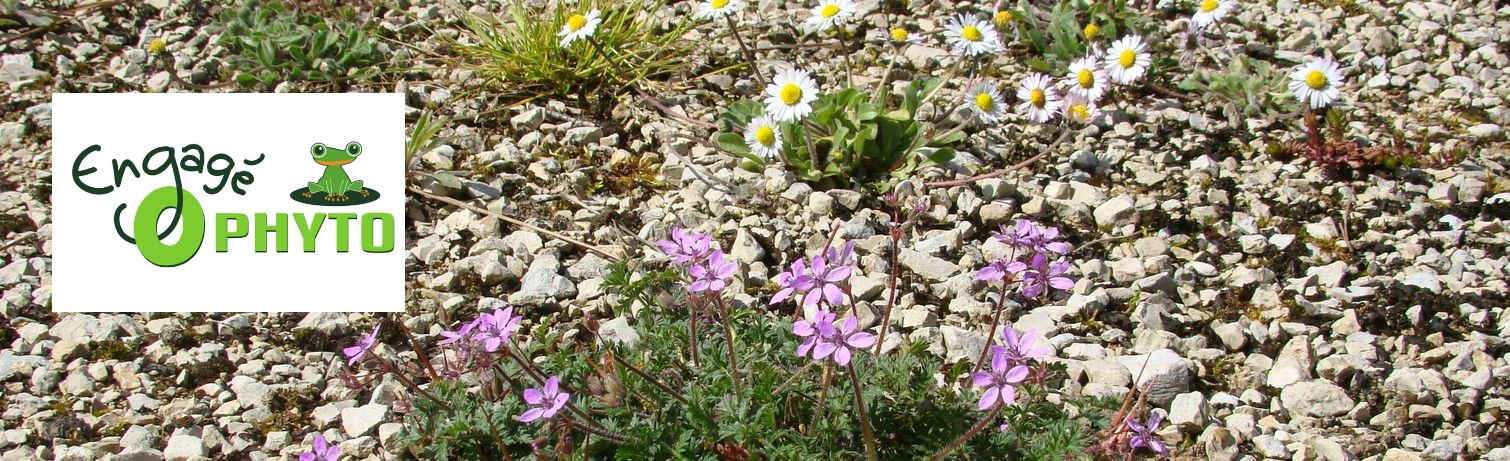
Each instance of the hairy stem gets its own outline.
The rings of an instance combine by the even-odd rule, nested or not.
[[[378,358],[381,365],[386,372],[396,377],[404,385],[447,411],[452,411],[451,407],[443,401],[439,399],[409,379],[405,374],[400,372],[386,359],[382,358]]]
[[[1004,406],[996,405],[987,415],[972,426],[970,430],[957,439],[934,454],[930,457],[930,461],[936,461],[940,460],[960,447],[983,430],[986,426],[998,416]]]
[[[975,368],[977,372],[983,367],[986,362],[990,349],[993,344],[996,332],[1001,320],[1002,312],[1004,310],[1005,300],[1010,283],[1004,279],[1002,285],[1002,289],[995,307],[992,321],[986,335],[986,340]]]
[[[874,353],[880,354],[890,323],[892,312],[895,306],[897,293],[896,285],[900,269],[898,265],[899,259],[899,242],[902,235],[901,223],[897,221],[902,212],[899,200],[893,219],[891,241],[891,256],[888,286],[888,302],[883,317]]]
[[[807,433],[811,434],[821,420],[826,408],[826,396],[831,383],[833,373],[832,362],[826,362],[822,382],[814,414],[814,418],[812,423],[807,429]]]
[[[699,365],[697,340],[698,332],[697,327],[700,309],[696,300],[693,300],[689,309],[689,343],[691,360],[694,367]]]
[[[634,374],[644,380],[649,382],[680,403],[684,406],[690,406],[690,403],[678,392],[662,382],[656,379],[643,370],[616,354],[610,354],[616,362],[628,369]]]
[[[741,383],[739,375],[739,369],[735,352],[734,337],[732,326],[732,310],[721,295],[713,294],[717,299],[723,313],[723,323],[726,340],[728,356],[729,375],[733,383],[736,395],[741,394]]]
[[[865,439],[867,458],[869,461],[873,461],[877,460],[876,444],[874,436],[863,400],[862,392],[859,383],[859,378],[852,361],[850,366],[846,367],[849,375],[849,379],[854,395],[856,408],[860,420],[862,424],[862,431]]]

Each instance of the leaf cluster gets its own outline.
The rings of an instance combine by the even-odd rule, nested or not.
[[[353,7],[333,8],[336,17],[328,19],[278,1],[244,0],[220,13],[216,27],[225,30],[218,43],[233,53],[226,63],[236,72],[236,81],[243,86],[270,88],[283,81],[328,81],[347,78],[367,79],[377,74],[383,58],[376,48],[376,38],[369,30],[371,24],[358,17]]]
[[[782,151],[779,160],[793,170],[801,180],[812,182],[856,180],[867,181],[886,177],[905,178],[919,167],[949,162],[955,154],[954,148],[966,137],[962,131],[954,130],[941,132],[920,113],[926,99],[940,88],[941,80],[934,78],[920,78],[908,83],[899,98],[889,96],[883,104],[860,88],[850,87],[820,95],[813,104],[813,113],[801,124],[781,124]],[[743,128],[764,109],[759,102],[747,99],[730,104],[719,117],[721,132],[715,136],[716,143],[725,150],[746,159],[745,167],[752,169],[762,169],[767,160],[752,153],[744,141]]]

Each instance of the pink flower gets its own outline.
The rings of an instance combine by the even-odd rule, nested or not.
[[[1005,357],[1011,365],[1025,365],[1029,360],[1047,355],[1049,351],[1046,347],[1036,344],[1037,330],[1030,330],[1019,336],[1015,328],[1008,326],[1003,329],[1003,343],[1001,347]]]
[[[693,280],[689,288],[692,292],[720,292],[726,285],[728,279],[732,277],[736,269],[736,264],[732,261],[725,261],[724,254],[721,250],[714,249],[709,258],[702,263],[698,263],[690,267],[689,274]]]
[[[993,345],[991,366],[987,369],[976,373],[972,376],[972,381],[976,387],[984,388],[985,390],[978,403],[978,409],[987,410],[999,404],[1004,405],[1012,405],[1015,401],[1015,386],[1026,378],[1029,372],[1027,366],[1011,364],[1007,357],[1005,349],[1000,346]]]
[[[699,262],[706,257],[712,250],[712,240],[710,234],[692,233],[683,228],[677,227],[672,230],[672,240],[661,240],[655,243],[664,253],[671,257],[674,263],[685,266]]]
[[[805,259],[799,259],[791,264],[790,270],[780,273],[777,278],[777,284],[783,288],[775,294],[769,304],[774,305],[791,298],[801,297],[817,286],[814,280],[808,273]]]
[[[793,333],[804,339],[797,349],[797,356],[802,357],[810,357],[816,360],[821,358],[815,357],[810,354],[820,342],[826,341],[836,335],[837,331],[833,324],[836,315],[826,309],[819,309],[811,320],[800,320],[793,323]]]
[[[354,345],[343,349],[342,352],[348,359],[348,366],[353,365],[370,352],[372,348],[376,345],[378,332],[381,324],[377,324],[374,328],[371,333],[363,337]]]
[[[554,417],[570,398],[570,394],[559,390],[559,376],[551,376],[545,383],[542,389],[530,388],[525,390],[522,395],[524,400],[533,407],[516,417],[518,421],[527,423],[542,419],[548,420]]]
[[[1163,442],[1156,433],[1162,421],[1162,416],[1158,413],[1150,413],[1146,423],[1140,423],[1130,418],[1125,420],[1126,425],[1132,433],[1129,443],[1129,448],[1135,452],[1140,448],[1146,448],[1165,457],[1169,457],[1169,451]]]
[[[998,260],[992,262],[985,267],[979,270],[976,274],[976,280],[983,281],[1005,281],[1005,283],[1015,283],[1022,280],[1023,274],[1027,269],[1027,264],[1017,261]]]
[[[1021,293],[1024,297],[1035,298],[1049,291],[1050,289],[1067,290],[1074,286],[1074,280],[1065,275],[1071,265],[1066,261],[1057,261],[1051,264],[1047,260],[1043,253],[1038,253],[1033,256],[1030,264],[1031,268],[1024,276],[1024,284]]]
[[[488,352],[496,352],[507,344],[512,334],[518,327],[522,320],[522,316],[513,315],[513,309],[512,306],[495,310],[492,314],[485,313],[480,315],[476,322],[478,323],[477,331],[472,339],[479,344]]]
[[[849,317],[844,321],[831,341],[819,344],[814,352],[815,357],[820,359],[831,352],[835,363],[841,366],[848,366],[854,351],[871,347],[875,344],[877,339],[875,335],[859,329],[857,317]]]
[[[300,455],[298,461],[336,461],[341,454],[341,450],[339,446],[330,444],[323,434],[316,434],[313,443],[311,451]]]
[[[1029,220],[1023,219],[1017,221],[1015,228],[1009,230],[1004,224],[994,238],[1017,248],[1042,253],[1067,254],[1072,248],[1068,243],[1053,241],[1059,236],[1059,229],[1055,227],[1043,228]]]
[[[825,301],[831,306],[841,306],[845,300],[845,294],[839,283],[846,281],[853,274],[853,269],[850,265],[835,264],[831,266],[823,255],[813,258],[810,275],[814,283],[813,288],[806,293],[802,300],[802,306],[807,307],[816,306],[821,300]]]

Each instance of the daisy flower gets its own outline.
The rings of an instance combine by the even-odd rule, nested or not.
[[[598,9],[593,9],[584,15],[582,14],[574,14],[568,18],[558,34],[561,40],[560,46],[565,47],[576,40],[589,38],[600,24],[602,20]]]
[[[1002,98],[995,86],[986,82],[977,82],[968,88],[966,94],[967,106],[986,123],[996,123],[1004,117]]]
[[[1004,27],[1010,23],[1014,18],[1013,13],[1009,10],[1002,10],[996,12],[993,17],[995,23],[997,27]]]
[[[973,56],[996,53],[1000,52],[1002,47],[994,25],[990,21],[984,20],[976,16],[959,15],[953,21],[946,25],[945,34],[946,42],[950,44],[955,53],[965,56]]]
[[[900,27],[890,29],[889,36],[892,42],[899,45],[913,43],[917,41],[916,37],[913,37],[907,29]]]
[[[752,120],[745,128],[744,139],[750,151],[759,157],[769,160],[775,159],[782,151],[783,146],[778,124],[766,115],[762,115]]]
[[[1202,28],[1221,20],[1232,9],[1235,4],[1234,0],[1201,0],[1197,11],[1191,18],[1196,27]]]
[[[742,6],[744,0],[706,0],[699,5],[698,10],[695,14],[695,17],[701,19],[715,19],[723,17],[736,11]]]
[[[1057,90],[1052,86],[1051,77],[1040,73],[1035,73],[1024,80],[1017,91],[1017,96],[1022,102],[1017,107],[1018,111],[1022,113],[1035,122],[1044,123],[1052,119],[1058,112],[1061,106],[1061,102]]]
[[[807,71],[795,69],[785,69],[778,73],[766,89],[765,112],[778,122],[792,122],[800,120],[812,111],[811,103],[816,99],[818,90],[816,82],[812,79]]]
[[[1079,94],[1091,100],[1098,100],[1106,90],[1107,80],[1105,72],[1094,58],[1088,56],[1072,62],[1069,68],[1069,72],[1063,79],[1064,84],[1068,89],[1069,94]]]
[[[1309,63],[1302,66],[1290,74],[1289,88],[1298,100],[1309,105],[1312,109],[1319,109],[1327,106],[1339,98],[1340,94],[1339,88],[1342,84],[1344,77],[1337,62],[1326,58],[1315,58]]]
[[[1104,67],[1112,82],[1119,84],[1126,84],[1136,80],[1142,76],[1151,64],[1151,56],[1147,51],[1147,44],[1140,36],[1130,35],[1113,42],[1104,59]]]
[[[857,8],[853,0],[824,0],[812,10],[812,16],[805,21],[805,27],[811,32],[825,31],[838,25],[842,24],[855,14]]]
[[[1064,101],[1063,110],[1063,115],[1065,119],[1078,123],[1085,124],[1092,124],[1099,118],[1101,114],[1095,102],[1079,94],[1068,94]]]

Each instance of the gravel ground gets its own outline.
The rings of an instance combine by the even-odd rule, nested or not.
[[[1034,166],[956,187],[924,184],[997,169],[1039,152],[1057,133],[1013,121],[973,137],[957,159],[895,186],[904,195],[929,197],[931,206],[898,255],[903,270],[894,328],[950,360],[973,360],[983,345],[990,288],[971,273],[1007,250],[988,238],[997,225],[1026,217],[1059,226],[1074,246],[1076,286],[1066,296],[1018,310],[1015,326],[1044,332],[1069,373],[1062,394],[1119,396],[1129,391],[1140,368],[1152,404],[1166,411],[1176,459],[1510,460],[1510,345],[1510,229],[1510,162],[1502,126],[1510,122],[1507,46],[1510,7],[1494,2],[1278,2],[1243,4],[1208,39],[1292,67],[1322,52],[1335,57],[1349,78],[1342,104],[1364,117],[1351,124],[1349,136],[1381,144],[1397,129],[1435,155],[1466,152],[1462,162],[1333,177],[1302,159],[1276,158],[1264,146],[1301,137],[1288,115],[1236,119],[1211,100],[1144,93],[1115,102],[1105,123],[1075,131]],[[341,378],[337,351],[380,319],[372,314],[81,315],[51,313],[50,92],[185,91],[147,50],[150,40],[164,38],[179,76],[198,86],[222,82],[228,54],[206,27],[216,8],[177,0],[154,0],[117,5],[52,31],[0,44],[0,192],[0,385],[0,460],[295,459],[319,431],[338,441],[349,459],[389,459],[406,405],[401,386],[391,381],[352,389]],[[734,289],[745,304],[764,304],[779,268],[822,247],[832,229],[859,248],[862,272],[854,282],[864,322],[877,323],[890,261],[885,204],[872,192],[812,186],[775,167],[759,174],[739,169],[737,160],[675,134],[709,137],[625,100],[608,120],[582,113],[567,102],[538,100],[510,107],[467,70],[435,68],[423,56],[449,53],[441,39],[458,35],[458,12],[421,0],[378,9],[372,20],[390,36],[378,46],[396,68],[419,68],[338,86],[283,83],[276,91],[404,91],[413,110],[429,107],[457,120],[443,131],[447,144],[421,155],[419,169],[454,173],[466,187],[441,192],[615,252],[664,261],[649,242],[678,225],[713,233],[742,265]],[[524,309],[527,324],[557,324],[580,316],[617,317],[615,297],[601,288],[610,261],[573,244],[472,211],[411,194],[408,205],[408,328],[425,339],[478,310],[509,303]],[[673,103],[706,121],[732,95],[753,93],[754,80],[738,72],[687,77]],[[831,76],[844,61],[836,49],[764,52],[765,65],[790,61]],[[733,38],[694,31],[701,66],[711,68],[739,52]],[[947,54],[938,44],[907,48],[903,73]],[[804,3],[754,0],[771,17],[805,17]],[[916,18],[941,18],[971,2],[919,2]],[[1030,72],[1024,64],[1005,58],[995,76],[1010,86]],[[1217,69],[1226,65],[1210,53],[1194,53],[1189,65]],[[695,5],[680,2],[653,14],[685,18]],[[879,81],[881,69],[870,65],[858,81]],[[792,41],[774,36],[751,45],[762,48]],[[871,46],[856,55],[863,62],[882,52]],[[414,354],[382,346],[378,354]],[[918,21],[925,32],[940,21]]]

